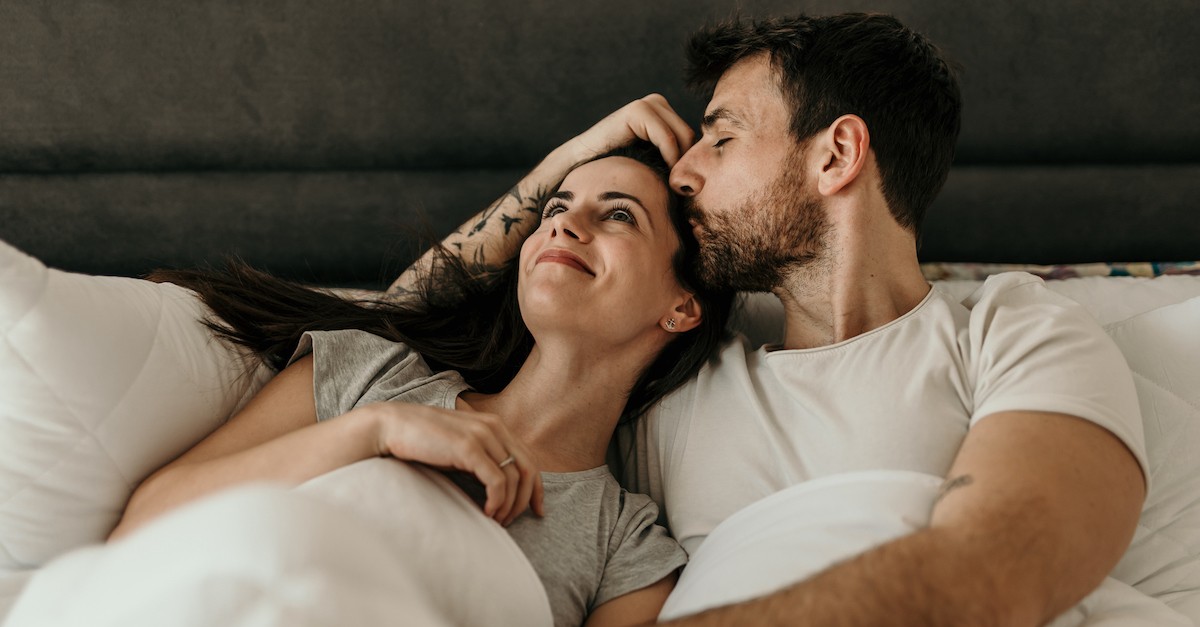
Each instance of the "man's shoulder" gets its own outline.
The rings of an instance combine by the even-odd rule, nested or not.
[[[1025,304],[1040,304],[1045,303],[1072,306],[1077,306],[1073,301],[1056,293],[1048,288],[1042,278],[1026,272],[1014,271],[992,275],[986,278],[982,284],[960,302],[970,310],[1003,306],[1009,306]]]
[[[716,380],[737,376],[756,367],[761,357],[767,350],[766,346],[753,340],[741,333],[736,333],[733,337],[723,343],[719,348],[714,356],[688,384],[693,386],[704,387]]]
[[[668,416],[672,425],[681,415],[689,417],[697,403],[704,403],[705,399],[726,394],[731,386],[752,376],[752,372],[758,367],[763,349],[740,332],[721,345],[717,351],[698,373],[654,404],[647,412],[647,416],[655,419]]]
[[[1051,289],[1041,278],[1025,272],[1009,272],[988,277],[985,283],[961,302],[970,312],[970,326],[980,331],[1011,325],[1015,325],[1029,330],[1042,329],[1049,333],[1070,329],[1100,336],[1104,335],[1103,329],[1085,307],[1078,302]]]

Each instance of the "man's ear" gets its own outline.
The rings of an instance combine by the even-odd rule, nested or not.
[[[691,293],[684,292],[682,300],[677,302],[673,310],[660,320],[660,327],[670,333],[682,333],[696,328],[702,321],[702,313],[700,305]]]
[[[849,114],[838,117],[822,136],[821,153],[823,161],[820,165],[817,187],[819,193],[824,196],[832,196],[840,191],[856,179],[867,161],[870,144],[869,134],[865,121],[856,115]]]

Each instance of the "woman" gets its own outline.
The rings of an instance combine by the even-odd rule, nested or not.
[[[132,495],[114,539],[168,510],[220,489],[255,479],[297,483],[363,459],[383,455],[462,473],[457,482],[469,491],[473,485],[484,488],[483,513],[506,525],[545,584],[556,624],[606,625],[653,620],[686,557],[655,521],[658,511],[646,496],[624,494],[605,466],[606,451],[618,421],[633,418],[700,368],[724,335],[732,295],[697,291],[689,267],[695,243],[666,185],[667,167],[652,145],[642,144],[597,158],[574,169],[544,205],[541,225],[523,246],[518,261],[494,280],[476,279],[452,255],[443,254],[431,273],[441,293],[426,287],[421,298],[409,303],[352,303],[239,267],[230,273],[170,272],[157,277],[195,289],[227,326],[214,326],[224,337],[250,347],[273,364],[289,363],[240,413],[198,445],[147,479]],[[453,298],[443,298],[447,285],[454,285]],[[613,551],[612,538],[624,539]],[[557,551],[545,550],[551,538]]]

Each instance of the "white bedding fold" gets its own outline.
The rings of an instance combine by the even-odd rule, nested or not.
[[[431,471],[382,458],[346,467],[293,490],[269,486],[249,486],[225,492],[173,512],[119,542],[77,550],[47,565],[31,580],[10,615],[6,627],[60,626],[125,627],[172,625],[180,626],[279,627],[403,624],[439,626],[490,624],[548,626],[552,623],[546,594],[531,566],[503,529],[485,517],[452,485]]]

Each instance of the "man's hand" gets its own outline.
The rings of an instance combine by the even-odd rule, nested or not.
[[[674,110],[662,95],[653,93],[632,102],[602,119],[588,130],[566,143],[562,148],[568,150],[574,157],[575,165],[591,160],[600,155],[639,139],[651,142],[658,148],[668,165],[672,167],[694,142],[694,132]]]

